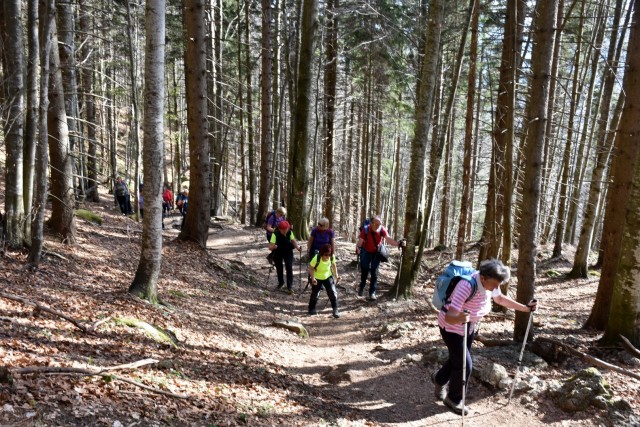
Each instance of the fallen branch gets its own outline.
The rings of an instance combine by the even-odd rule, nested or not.
[[[487,338],[481,335],[477,335],[473,340],[480,342],[486,347],[501,347],[511,346],[515,343],[513,340],[505,339],[495,339]]]
[[[84,332],[88,332],[87,328],[78,321],[60,312],[55,310],[36,302],[20,297],[2,292],[0,292],[0,297],[14,301],[19,302],[26,305],[34,307],[38,310],[46,312],[54,315],[64,319],[71,323]]]
[[[111,320],[113,316],[109,316],[105,318],[97,321],[95,322],[87,328],[87,332],[92,333],[96,331],[99,326]]]
[[[19,368],[10,370],[11,374],[27,375],[28,374],[76,375],[83,376],[101,376],[108,379],[121,381],[144,389],[155,393],[181,399],[188,399],[187,395],[181,395],[153,388],[129,379],[121,377],[112,374],[110,372],[134,369],[144,366],[158,363],[157,359],[144,359],[135,362],[108,367],[83,368],[67,367],[38,366]]]
[[[623,343],[623,347],[633,356],[639,358],[640,358],[640,350],[634,347],[632,343],[625,337],[621,335],[620,336],[620,337]]]
[[[563,348],[571,354],[579,357],[586,361],[595,365],[602,368],[612,370],[618,373],[631,377],[635,379],[640,380],[640,375],[629,371],[615,365],[611,364],[577,350],[569,345],[553,339],[544,337],[538,337],[537,340],[541,342],[546,342]]]

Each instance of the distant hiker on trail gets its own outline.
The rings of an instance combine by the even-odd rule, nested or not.
[[[309,264],[309,274],[311,278],[312,287],[308,310],[309,315],[317,315],[316,306],[320,292],[324,286],[332,306],[334,319],[340,317],[338,309],[337,297],[337,293],[335,285],[340,279],[338,275],[335,257],[333,251],[332,244],[326,243],[320,248],[319,253],[314,255]]]
[[[376,294],[378,275],[378,269],[381,261],[378,255],[378,248],[383,243],[383,239],[391,246],[401,247],[405,245],[404,241],[400,242],[396,241],[389,236],[386,230],[381,224],[380,216],[376,216],[371,219],[371,223],[363,227],[357,242],[356,254],[360,256],[361,268],[361,278],[358,292],[358,296],[363,296],[366,283],[369,272],[371,272],[371,278],[369,290],[369,299],[374,300],[378,299]]]
[[[144,211],[144,203],[142,191],[143,189],[143,184],[139,184],[139,206],[138,204],[140,215],[140,219],[143,219]]]
[[[298,244],[287,220],[280,222],[276,230],[272,233],[269,248],[272,251],[278,279],[278,290],[284,286],[283,267],[282,262],[286,268],[287,282],[287,290],[289,294],[293,294],[293,262],[294,258],[293,251],[294,248],[300,252],[303,249]]]
[[[329,244],[331,247],[331,254],[335,253],[334,232],[329,226],[329,221],[327,217],[323,217],[318,220],[317,226],[312,229],[308,242],[308,255],[310,260],[316,255],[325,244]]]
[[[185,188],[176,198],[176,205],[181,215],[184,216],[186,215],[188,206],[188,199],[189,191]]]
[[[286,220],[287,211],[285,207],[280,207],[275,210],[268,213],[265,220],[264,227],[266,231],[266,237],[268,242],[270,242],[272,234],[278,227],[281,222]]]
[[[165,183],[164,188],[164,190],[162,194],[162,200],[163,198],[162,207],[163,207],[162,214],[163,218],[168,214],[170,214],[172,209],[173,209],[173,194],[171,190],[170,189],[169,184]]]
[[[466,384],[472,371],[472,359],[470,353],[471,348],[480,320],[491,311],[491,300],[505,307],[524,312],[537,311],[537,304],[534,299],[526,305],[521,304],[501,293],[500,285],[507,282],[510,277],[510,271],[499,260],[491,259],[480,262],[479,270],[471,275],[473,284],[464,279],[459,281],[451,294],[451,298],[445,302],[438,316],[438,322],[440,329],[440,333],[449,351],[449,358],[439,370],[431,375],[431,379],[434,385],[436,398],[441,400],[454,412],[461,415],[463,411],[463,359],[466,359],[465,380]],[[465,352],[463,343],[466,322],[469,323],[466,344],[468,349]],[[464,408],[465,415],[469,412]]]
[[[123,215],[133,215],[130,198],[130,193],[128,188],[126,184],[119,175],[114,185],[114,196],[118,204]]]

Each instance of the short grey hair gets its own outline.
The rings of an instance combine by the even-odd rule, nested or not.
[[[498,280],[502,284],[507,282],[510,278],[510,271],[500,260],[494,259],[489,259],[481,262],[479,266],[479,271],[480,275],[488,278],[492,278]]]
[[[318,221],[318,224],[320,224],[327,227],[329,226],[329,219],[325,217],[321,217]]]
[[[287,215],[287,211],[286,208],[281,206],[282,207],[277,208],[276,212],[282,214],[280,215],[285,216]]]

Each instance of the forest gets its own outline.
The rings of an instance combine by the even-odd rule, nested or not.
[[[175,244],[206,253],[220,221],[258,229],[272,210],[284,206],[295,234],[303,243],[320,217],[327,217],[339,241],[350,246],[344,258],[352,257],[360,225],[377,214],[393,239],[406,241],[388,292],[400,301],[420,298],[426,274],[433,274],[429,253],[475,263],[495,257],[511,268],[512,278],[501,290],[523,304],[537,297],[541,263],[569,262],[557,287],[570,287],[597,278],[597,286],[580,329],[597,334],[598,346],[640,346],[640,111],[635,100],[640,99],[640,0],[296,0],[146,0],[3,0],[0,10],[0,201],[2,205],[2,252],[34,275],[51,265],[50,245],[64,252],[85,246],[81,225],[109,205],[117,210],[117,177],[125,183],[132,206],[116,227],[139,230],[139,243],[120,278],[131,296],[161,306],[167,298],[160,286],[166,275],[167,253]],[[168,188],[175,196],[187,189],[190,205],[172,241],[166,241],[163,189]],[[528,332],[529,315],[518,311],[513,318],[513,341],[522,342]]]

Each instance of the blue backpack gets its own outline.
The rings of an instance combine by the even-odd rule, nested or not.
[[[471,276],[476,271],[470,262],[453,260],[447,267],[441,275],[436,279],[432,301],[433,305],[438,309],[442,309],[444,305],[450,303],[451,294],[460,280],[466,280],[471,284],[472,292],[465,302],[470,300],[477,293],[477,281]]]

